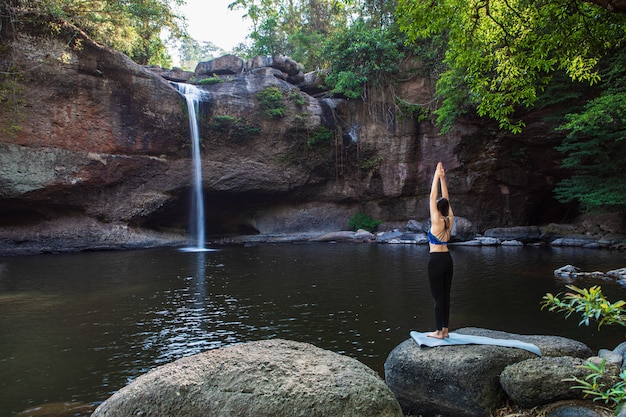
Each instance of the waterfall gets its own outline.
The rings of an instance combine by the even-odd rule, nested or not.
[[[189,251],[206,251],[205,244],[205,234],[204,201],[202,185],[202,171],[199,130],[197,118],[200,102],[202,97],[203,91],[193,85],[181,83],[174,83],[179,92],[184,96],[187,104],[191,136],[192,148],[193,177],[192,200],[190,218],[191,227],[190,228],[191,233],[196,242],[196,246],[191,248],[185,248]]]
[[[353,124],[350,128],[347,134],[350,139],[352,143],[357,143],[359,138],[358,137],[358,130],[360,127],[360,125],[358,124]]]

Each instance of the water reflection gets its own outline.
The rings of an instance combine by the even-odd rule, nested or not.
[[[0,417],[8,417],[31,406],[55,401],[101,401],[133,379],[157,365],[206,350],[254,340],[278,337],[305,342],[354,357],[382,374],[383,363],[391,350],[408,337],[409,330],[430,330],[433,324],[432,305],[426,276],[427,248],[413,245],[368,245],[294,244],[227,248],[209,252],[184,252],[173,250],[89,253],[68,255],[3,258],[0,266]],[[626,264],[623,253],[575,249],[553,250],[521,248],[478,248],[454,247],[455,274],[452,296],[452,328],[474,326],[527,334],[556,334],[581,340],[593,348],[612,347],[623,340],[623,331],[578,327],[576,320],[539,310],[539,304],[544,293],[564,291],[564,283],[554,280],[553,270],[571,262],[587,271],[616,269]],[[611,283],[602,283],[604,292],[613,299],[624,298],[623,288]]]
[[[151,308],[146,311],[143,318],[136,323],[139,332],[133,335],[142,340],[142,349],[153,356],[154,363],[161,364],[185,356],[237,342],[235,330],[227,328],[231,325],[226,319],[227,311],[237,304],[237,299],[225,294],[208,293],[209,281],[207,275],[207,251],[193,251],[186,256],[189,266],[185,274],[177,276],[183,285],[154,294]]]

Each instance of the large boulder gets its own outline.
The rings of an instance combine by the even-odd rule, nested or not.
[[[259,56],[248,59],[245,64],[245,69],[248,70],[265,67],[270,67],[275,68],[290,76],[294,76],[303,71],[302,65],[298,63],[294,60],[288,57],[282,56]]]
[[[548,357],[534,358],[507,366],[500,376],[501,385],[511,400],[522,407],[529,408],[565,399],[582,399],[584,395],[581,390],[571,389],[577,383],[566,380],[574,376],[583,380],[587,373],[581,366],[585,364],[582,358],[564,357]]]
[[[92,417],[118,417],[144,415],[155,417],[183,416],[187,417],[248,416],[307,416],[402,417],[402,412],[393,395],[376,373],[356,360],[304,343],[276,339],[248,343],[210,351],[180,359],[174,362],[157,368],[141,376],[109,398],[97,408]]]
[[[525,350],[487,345],[462,345],[431,348],[420,348],[411,338],[396,347],[390,354],[385,363],[385,378],[388,386],[396,396],[405,414],[417,414],[425,417],[440,414],[445,416],[466,417],[476,417],[489,415],[491,411],[502,405],[506,395],[500,384],[499,378],[502,371],[509,365],[531,358],[535,355]],[[455,331],[459,333],[490,337],[500,339],[514,339],[537,345],[544,356],[569,356],[586,358],[593,353],[586,345],[573,340],[554,336],[528,336],[477,328],[465,328]]]
[[[206,75],[211,76],[214,74],[220,75],[229,74],[238,74],[244,69],[244,60],[234,55],[226,55],[206,62],[199,62],[195,69],[195,75],[200,76]]]

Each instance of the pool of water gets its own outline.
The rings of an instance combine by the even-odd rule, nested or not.
[[[8,417],[39,404],[69,401],[98,403],[149,369],[191,354],[253,340],[281,338],[307,342],[357,359],[383,375],[383,363],[392,349],[409,337],[409,330],[431,331],[434,321],[426,273],[427,246],[415,245],[350,244],[309,243],[222,247],[210,252],[189,252],[167,249],[120,252],[101,252],[0,258],[0,417]],[[624,339],[624,329],[579,327],[577,319],[539,310],[544,293],[565,291],[565,282],[555,279],[552,270],[571,263],[587,271],[606,271],[626,266],[626,253],[572,248],[452,247],[455,266],[452,297],[451,329],[473,326],[524,334],[554,334],[583,341],[593,349],[612,348]],[[599,283],[611,300],[626,298],[625,289],[611,281],[576,281],[581,287]]]

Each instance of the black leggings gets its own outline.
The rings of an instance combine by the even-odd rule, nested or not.
[[[450,296],[453,273],[453,265],[452,258],[449,252],[431,252],[429,257],[428,268],[428,273],[431,292],[434,299],[435,321],[437,330],[449,327],[450,303]]]

